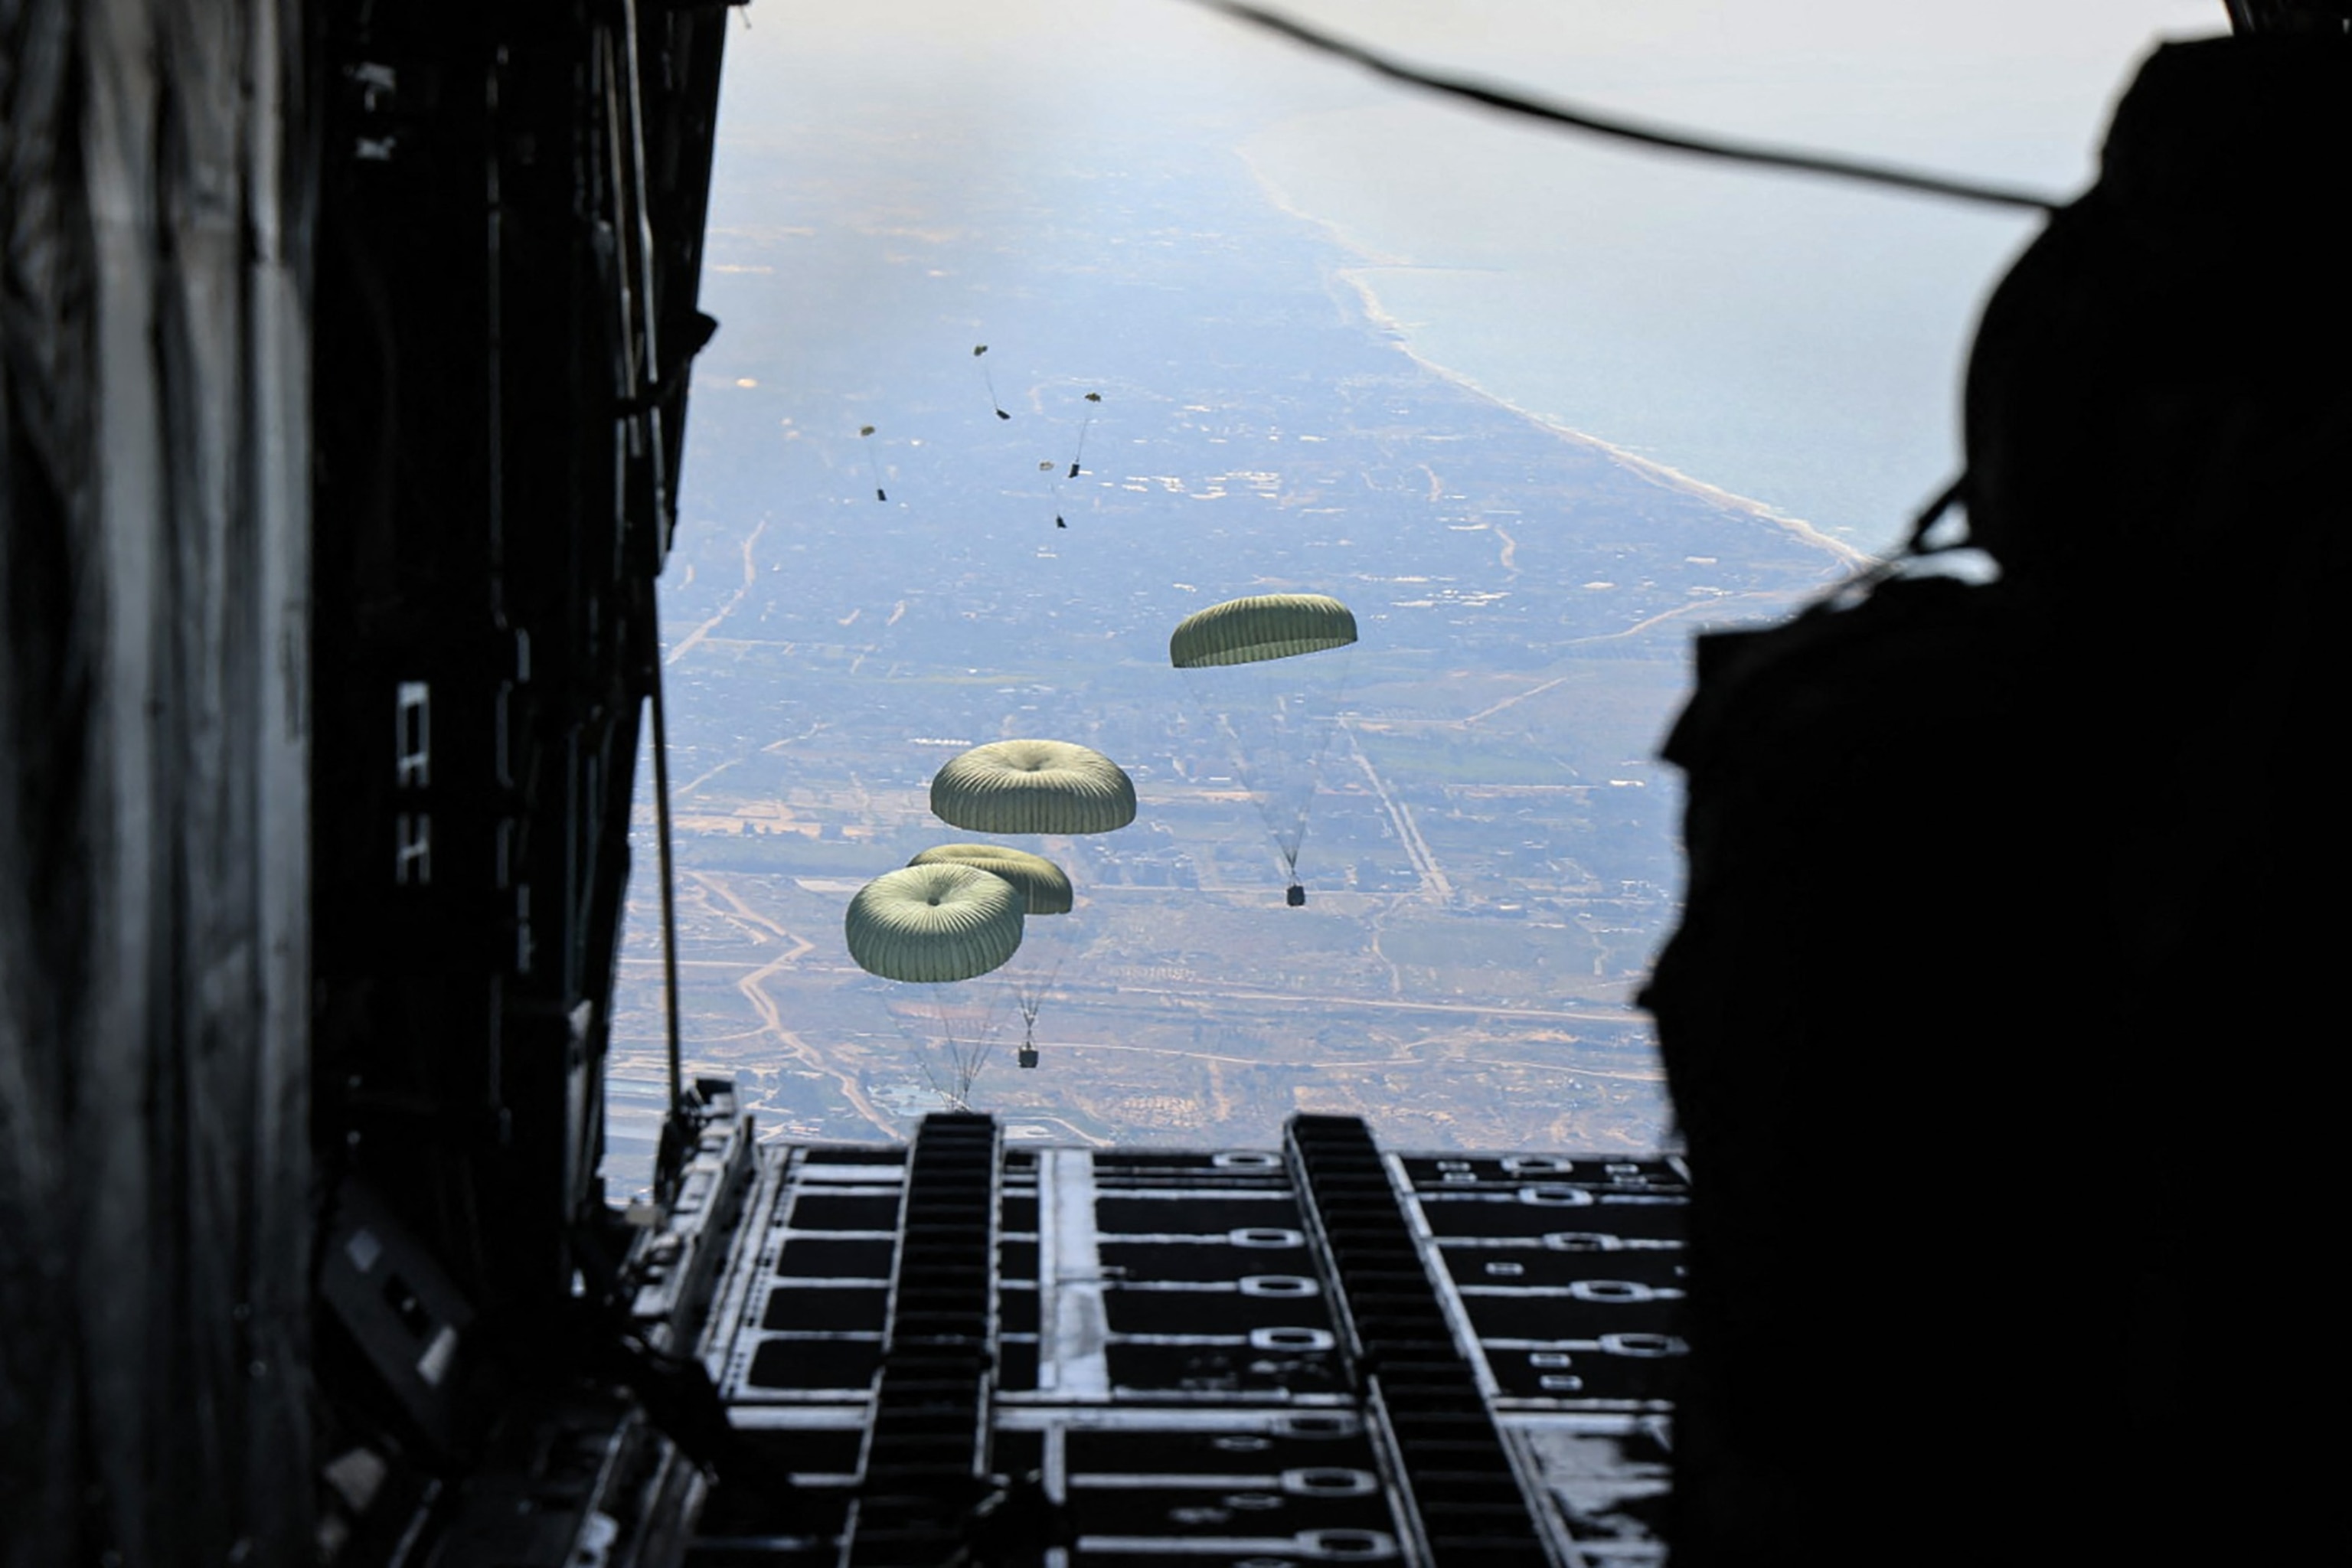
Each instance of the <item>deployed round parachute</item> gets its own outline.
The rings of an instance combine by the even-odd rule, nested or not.
[[[1066,913],[1074,907],[1074,894],[1069,877],[1051,859],[1006,846],[982,843],[959,843],[935,847],[919,852],[909,862],[910,867],[935,864],[967,865],[992,873],[1012,883],[1024,896],[1026,915],[1032,917]]]
[[[1184,669],[1255,663],[1339,648],[1358,641],[1354,614],[1339,600],[1322,595],[1284,594],[1248,596],[1213,605],[1186,617],[1171,635],[1170,658],[1174,668]]]
[[[844,920],[848,951],[861,968],[885,981],[880,998],[895,1026],[905,1033],[935,1091],[953,1109],[969,1109],[971,1089],[989,1053],[988,1006],[974,1007],[972,994],[960,993],[954,985],[1001,968],[1023,944],[1025,900],[1018,889],[1003,878],[970,866],[939,862],[889,872],[870,881],[853,898]]]
[[[980,745],[951,759],[931,780],[929,796],[932,814],[952,826],[976,832],[1008,834],[1083,834],[1113,831],[1133,822],[1137,809],[1134,786],[1127,773],[1103,753],[1076,743],[1046,740],[1011,740]]]
[[[864,970],[887,979],[920,984],[940,984],[973,978],[1000,967],[1020,948],[1024,931],[1025,899],[1009,880],[969,866],[943,863],[905,868],[873,879],[853,898],[844,920],[849,954]]]
[[[1170,635],[1170,663],[1180,670],[1265,822],[1288,877],[1286,901],[1295,908],[1306,902],[1297,867],[1319,777],[1320,759],[1335,727],[1348,670],[1347,650],[1359,640],[1355,616],[1345,604],[1326,595],[1276,594],[1246,596],[1209,606],[1184,618]]]

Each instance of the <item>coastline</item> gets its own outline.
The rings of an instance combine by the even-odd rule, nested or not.
[[[1601,453],[1651,482],[1781,528],[1803,543],[1821,550],[1856,569],[1870,565],[1878,558],[1765,502],[1720,487],[1516,404],[1462,372],[1428,357],[1415,347],[1410,331],[1387,310],[1363,275],[1376,267],[1334,268],[1332,275],[1345,281],[1356,293],[1366,321],[1387,334],[1402,353],[1433,374],[1551,435]]]
[[[1415,345],[1412,332],[1381,300],[1367,274],[1382,269],[1419,269],[1451,272],[1491,270],[1473,268],[1427,268],[1409,257],[1385,252],[1369,244],[1330,218],[1300,207],[1265,172],[1244,143],[1233,148],[1271,206],[1286,216],[1322,230],[1336,247],[1358,259],[1352,265],[1332,265],[1328,275],[1344,282],[1355,296],[1364,322],[1383,333],[1401,353],[1424,369],[1479,398],[1559,438],[1598,451],[1651,482],[1780,528],[1805,545],[1821,550],[1850,570],[1873,565],[1877,557],[1762,500],[1735,492],[1514,403],[1460,370],[1428,356]]]

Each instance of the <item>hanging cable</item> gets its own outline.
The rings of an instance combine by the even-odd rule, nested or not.
[[[1860,161],[1837,155],[1769,147],[1650,125],[1539,100],[1471,79],[1443,75],[1409,65],[1277,14],[1235,0],[1196,0],[1206,8],[1286,37],[1309,47],[1356,63],[1381,76],[1516,115],[1656,148],[1756,165],[1798,171],[1982,204],[2049,212],[2066,205],[2059,198],[2039,193]]]
[[[662,928],[669,1119],[662,1142],[666,1152],[672,1148],[672,1139],[682,1131],[686,1109],[683,1085],[670,795],[668,777],[663,661],[658,656],[654,658],[650,699],[653,726],[653,761]],[[658,626],[652,606],[654,592],[648,585],[648,621]],[[670,1161],[662,1161],[661,1179],[668,1179]]]

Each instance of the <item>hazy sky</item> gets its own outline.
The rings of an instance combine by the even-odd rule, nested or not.
[[[2224,31],[2220,0],[1979,0],[1940,5],[1842,0],[1298,0],[1272,7],[1434,65],[1483,73],[1539,90],[1725,131],[1809,141],[2067,186],[2081,180],[2105,109],[2130,65],[2156,37]],[[756,0],[730,40],[724,115],[728,133],[754,132],[765,105],[826,82],[969,101],[978,143],[988,142],[987,121],[1011,112],[1050,113],[1081,128],[1088,116],[1123,111],[1115,71],[1178,56],[1232,72],[1234,98],[1279,115],[1284,93],[1316,93],[1327,102],[1339,84],[1354,83],[1359,101],[1402,93],[1178,0],[999,0],[982,7],[953,0]],[[1040,66],[1045,101],[1016,102],[983,68],[1019,57]]]
[[[1005,0],[982,7],[929,0],[759,0],[730,42],[715,226],[825,218],[774,210],[746,170],[832,163],[849,179],[878,135],[919,141],[933,178],[900,202],[905,220],[946,225],[1003,216],[1003,182],[1026,166],[1076,167],[1151,128],[1224,142],[1280,195],[1381,267],[1354,274],[1419,354],[1510,402],[1878,547],[1957,465],[1954,393],[1981,296],[2035,226],[2028,216],[1662,157],[1519,124],[1384,82],[1178,0]],[[1756,0],[1300,0],[1290,12],[1403,56],[1593,106],[1722,133],[1832,150],[2071,193],[2087,182],[2111,100],[2155,40],[2222,30],[2219,0],[1986,0],[1942,6]],[[806,272],[760,309],[857,319],[874,279],[847,255],[833,272]],[[720,359],[764,334],[731,304]],[[821,146],[808,135],[813,115],[842,133]]]
[[[2154,37],[2221,30],[2220,0],[1978,0],[1959,5],[1885,4],[1881,0],[1310,0],[1290,7],[1295,13],[1422,59],[1610,106],[1754,135],[1793,139],[2068,185],[2086,173],[2090,142],[2116,85]]]

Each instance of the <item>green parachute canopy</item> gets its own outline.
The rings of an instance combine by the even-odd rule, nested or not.
[[[950,760],[930,781],[930,806],[935,816],[952,826],[976,832],[1004,834],[1080,834],[1113,831],[1132,823],[1138,809],[1133,784],[1125,772],[1101,752],[1076,743],[1046,740],[1009,740],[980,745]]]
[[[1212,605],[1186,617],[1171,634],[1170,663],[1180,669],[1262,662],[1353,645],[1359,636],[1353,613],[1339,600],[1322,595],[1283,594],[1248,596]]]
[[[1025,914],[1031,917],[1056,915],[1069,912],[1075,904],[1072,882],[1062,868],[1047,858],[1003,845],[982,843],[955,843],[925,849],[914,857],[908,865],[955,864],[970,866],[1006,879],[1021,891],[1025,900]]]
[[[1020,948],[1024,929],[1024,898],[1009,880],[969,866],[941,863],[906,868],[875,879],[855,895],[845,916],[845,933],[850,955],[862,968],[885,979],[927,984],[960,981],[986,973],[1003,965]]]

